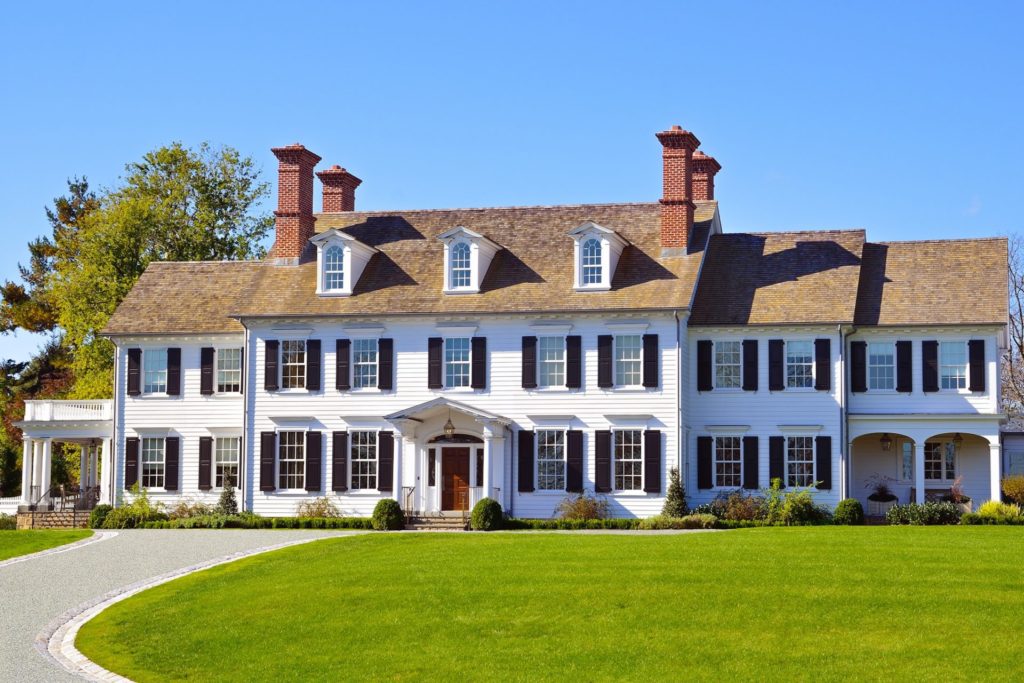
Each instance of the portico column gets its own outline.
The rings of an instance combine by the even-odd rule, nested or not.
[[[100,481],[100,502],[106,504],[113,504],[113,500],[111,488],[111,483],[114,473],[110,438],[104,438],[102,442],[100,455],[101,459],[101,466],[103,477]]]
[[[920,503],[925,503],[925,478],[924,455],[925,445],[923,441],[916,441],[914,445],[914,471],[915,493],[915,502]]]
[[[52,439],[48,438],[43,440],[42,470],[41,474],[40,491],[44,500],[49,502],[49,489],[51,484],[52,470]]]
[[[394,497],[405,511],[406,503],[403,489],[404,481],[404,462],[407,456],[411,458],[415,458],[415,433],[419,422],[414,420],[402,420],[394,424],[398,431],[399,436],[393,466],[393,489]]]
[[[997,501],[1001,501],[1001,448],[999,442],[990,443],[990,500]]]
[[[23,439],[22,481],[21,492],[21,503],[27,505],[31,503],[30,497],[31,493],[34,443],[30,437],[26,436]]]
[[[85,489],[88,485],[88,471],[89,457],[88,452],[89,448],[89,444],[85,444],[80,447],[79,489]]]
[[[42,480],[43,460],[42,456],[43,444],[43,440],[33,440],[32,469],[32,479],[31,484],[32,494],[32,502],[35,503],[39,501],[42,493]]]
[[[481,485],[483,497],[494,498],[494,484],[495,480],[494,473],[495,467],[503,452],[504,436],[504,424],[491,422],[484,425],[483,433],[485,442],[482,479]]]

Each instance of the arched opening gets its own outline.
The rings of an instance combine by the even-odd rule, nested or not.
[[[849,496],[860,500],[868,516],[882,516],[893,504],[909,502],[914,481],[914,440],[909,436],[893,432],[874,432],[855,438],[852,443],[851,456],[851,477],[849,491]]]
[[[483,444],[483,439],[473,435],[460,433],[456,433],[450,436],[442,434],[433,437],[428,440],[428,443],[432,444],[439,443],[470,443]]]

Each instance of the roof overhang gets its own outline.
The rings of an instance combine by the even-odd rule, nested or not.
[[[384,419],[390,422],[399,422],[408,420],[423,421],[438,414],[444,413],[449,410],[461,413],[483,423],[498,423],[504,425],[511,425],[511,420],[503,416],[473,407],[469,405],[443,397],[439,397],[429,401],[415,405],[409,408],[385,416]]]

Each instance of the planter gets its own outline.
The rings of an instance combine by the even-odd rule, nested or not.
[[[973,505],[971,501],[969,501],[962,503],[953,503],[961,512],[963,514],[971,513],[972,511]]]
[[[890,501],[876,501],[869,498],[868,501],[868,516],[879,517],[885,517],[890,508],[898,504],[898,499],[894,499]]]

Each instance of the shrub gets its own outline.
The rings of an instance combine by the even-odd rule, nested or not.
[[[374,529],[379,531],[403,529],[405,521],[403,512],[398,502],[394,499],[386,498],[379,501],[375,507],[372,516],[372,525]]]
[[[1011,475],[1006,477],[1002,481],[1002,492],[1010,501],[1019,504],[1024,505],[1024,475]]]
[[[137,484],[131,488],[132,499],[129,503],[119,508],[109,511],[103,522],[103,528],[110,529],[120,529],[141,527],[146,522],[166,520],[169,518],[163,509],[163,505],[159,503],[154,504],[150,502],[146,491],[139,488]]]
[[[610,518],[585,520],[581,519],[531,519],[511,518],[504,521],[504,529],[509,530],[597,530],[602,529],[631,530],[640,528],[641,520],[633,518]]]
[[[103,527],[104,521],[110,511],[114,509],[111,505],[105,504],[98,505],[90,512],[89,523],[90,528],[99,528]]]
[[[483,531],[492,531],[501,529],[503,520],[503,513],[501,505],[495,500],[489,497],[485,497],[476,503],[471,513],[470,525],[472,529]]]
[[[204,503],[194,501],[190,499],[184,499],[177,502],[170,507],[167,514],[170,519],[180,519],[194,517],[205,516],[215,513],[214,507]]]
[[[300,503],[297,508],[297,516],[301,518],[335,518],[341,516],[338,509],[328,497],[324,496],[313,500]]]
[[[788,525],[806,525],[827,523],[831,518],[831,514],[828,509],[816,504],[813,499],[813,492],[807,488],[785,493],[781,513],[781,523]]]
[[[17,527],[17,523],[16,516],[0,513],[0,530],[15,530]]]
[[[861,503],[855,499],[848,498],[841,501],[836,507],[833,514],[833,520],[835,524],[846,525],[860,525],[864,523],[864,512]]]
[[[560,519],[571,520],[594,520],[607,518],[609,513],[609,505],[606,499],[584,493],[569,495],[560,502],[555,511]]]
[[[782,481],[780,478],[772,478],[768,489],[764,490],[764,495],[761,502],[760,518],[764,520],[769,524],[783,523],[783,508],[785,496],[783,492]]]
[[[988,501],[980,506],[976,513],[983,521],[983,523],[1002,524],[1007,524],[1024,523],[1024,513],[1019,505],[1005,503],[998,501]]]
[[[660,515],[641,520],[637,528],[645,530],[690,529],[712,529],[717,526],[718,518],[711,514],[692,514],[681,517],[672,517],[665,515]]]
[[[218,502],[216,512],[222,515],[234,515],[238,513],[238,507],[235,494],[235,489],[232,481],[228,478],[226,480]]]
[[[680,479],[680,474],[678,468],[674,467],[669,470],[669,482],[666,493],[666,496],[661,515],[674,518],[682,518],[689,513],[685,497],[685,491]]]
[[[757,496],[751,495],[742,490],[737,490],[732,492],[718,504],[718,500],[712,504],[713,514],[722,519],[739,521],[744,520],[754,520],[761,516],[762,499]]]
[[[896,505],[889,509],[886,515],[887,523],[895,525],[946,525],[959,523],[961,515],[960,508],[948,501],[941,502],[911,503],[904,505]]]

